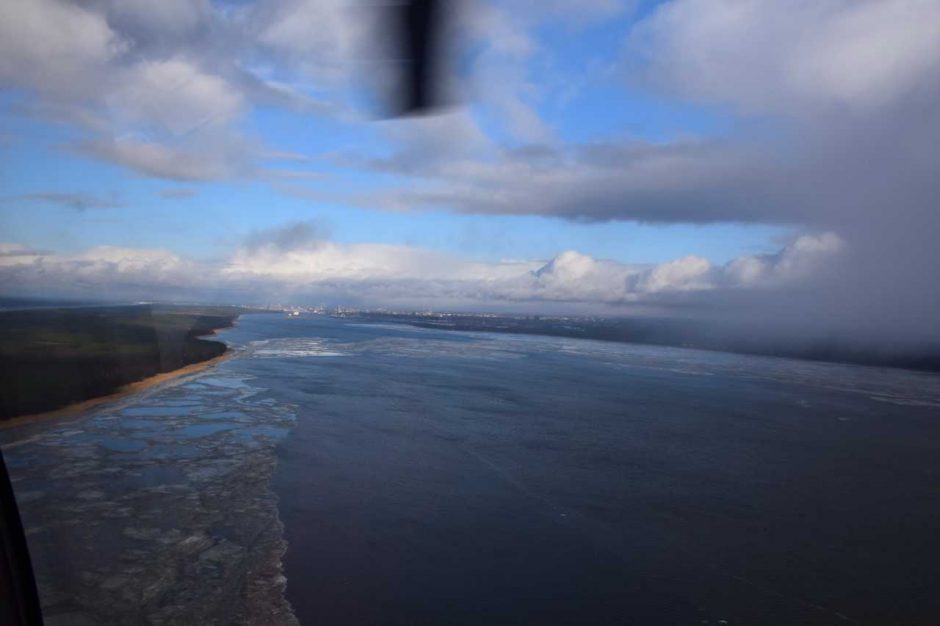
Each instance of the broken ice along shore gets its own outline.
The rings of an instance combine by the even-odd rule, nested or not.
[[[295,408],[265,397],[249,375],[237,371],[229,362],[70,417],[24,424],[0,430],[0,439],[26,531],[46,624],[297,624],[286,598],[281,559],[286,547],[271,482],[276,463],[275,446],[295,422]]]

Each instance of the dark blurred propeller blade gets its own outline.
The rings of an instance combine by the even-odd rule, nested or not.
[[[408,0],[394,7],[395,14],[391,21],[393,42],[397,42],[397,52],[403,63],[400,82],[397,88],[395,108],[398,116],[425,112],[443,104],[443,96],[438,73],[443,54],[442,45],[442,27],[446,0]]]
[[[0,623],[4,626],[42,626],[43,622],[30,556],[14,493],[3,457],[0,450]]]

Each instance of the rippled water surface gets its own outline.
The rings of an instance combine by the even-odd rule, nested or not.
[[[940,376],[911,372],[561,338],[461,333],[313,318],[249,317],[224,337],[247,350],[237,367],[252,374],[271,399],[297,407],[296,426],[281,442],[274,485],[289,547],[285,557],[288,597],[302,622],[341,624],[794,624],[877,623],[934,624],[940,612],[940,500]]]
[[[35,558],[46,614],[65,623],[292,623],[282,590],[304,624],[937,624],[940,597],[940,376],[921,373],[560,338],[449,332],[312,317],[248,315],[219,337],[233,347],[236,356],[217,367],[71,418],[0,431]]]
[[[215,624],[294,623],[284,598],[280,559],[285,545],[270,482],[275,462],[274,447],[294,423],[293,408],[264,398],[264,389],[231,362],[64,419],[47,419],[0,431],[0,437],[25,526],[47,624]]]

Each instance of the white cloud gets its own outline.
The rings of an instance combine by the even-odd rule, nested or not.
[[[114,118],[132,127],[138,125],[177,137],[208,127],[224,126],[232,122],[243,112],[246,103],[242,94],[221,77],[205,73],[191,63],[182,59],[176,58],[168,60],[141,62],[126,68],[118,80],[116,88],[108,95],[107,100],[114,110]]]
[[[251,13],[251,28],[258,43],[268,48],[309,77],[333,82],[346,80],[351,64],[357,61],[362,62],[370,26],[369,19],[375,16],[361,6],[347,0],[268,0],[258,4]]]
[[[177,280],[184,279],[183,271],[193,266],[177,255],[161,249],[147,249],[105,246],[98,246],[73,256],[65,257],[62,261],[78,269],[81,274],[90,277],[99,277],[104,273],[145,278],[151,281],[162,282],[172,277]]]
[[[100,87],[103,71],[124,45],[119,36],[111,30],[103,17],[78,5],[58,0],[3,0],[0,4],[0,81],[35,90],[41,93],[58,97],[89,97]]]
[[[773,0],[673,0],[663,5],[634,32],[628,53],[644,55],[648,79],[681,95],[707,101],[733,104],[748,112],[799,115],[821,107],[865,109],[888,103],[918,87],[924,78],[940,71],[940,3],[929,0],[798,0],[787,2]]]
[[[105,10],[111,21],[117,24],[120,29],[130,33],[139,45],[142,39],[152,39],[160,37],[177,38],[190,35],[197,31],[200,25],[211,19],[212,8],[209,0],[161,0],[157,2],[150,0],[104,0]]]
[[[711,288],[714,286],[710,276],[713,269],[712,265],[706,258],[695,256],[688,256],[662,264],[644,273],[637,282],[637,291],[644,293],[654,293],[676,291],[686,291]]]
[[[0,288],[4,293],[33,292],[40,294],[58,294],[87,297],[92,293],[101,298],[118,297],[132,293],[138,294],[163,288],[177,289],[187,284],[190,289],[200,284],[197,264],[164,250],[154,249],[136,249],[106,246],[99,246],[77,254],[63,255],[25,249],[9,249],[0,254]]]
[[[824,233],[820,235],[801,237],[781,251],[774,260],[773,267],[784,279],[798,279],[806,277],[818,264],[820,260],[837,253],[843,249],[844,243],[839,237],[832,233]]]
[[[548,0],[539,7],[549,10],[560,17],[587,20],[608,19],[626,10],[629,5],[636,4],[634,0],[627,2],[623,0]],[[531,8],[531,3],[525,2]]]
[[[531,13],[519,7],[498,7],[486,2],[467,6],[465,30],[469,40],[479,48],[472,64],[469,89],[482,106],[493,113],[507,135],[524,143],[540,143],[553,140],[554,132],[538,114],[535,106],[540,96],[539,88],[528,76],[533,59],[543,52],[538,43],[530,34],[532,23],[537,21]]]
[[[774,255],[744,256],[731,260],[722,270],[724,284],[742,287],[763,286],[785,283],[793,283],[811,280],[814,273],[827,265],[827,260],[838,257],[845,247],[845,242],[833,233],[823,233],[814,235],[804,235],[798,238]]]
[[[537,269],[517,279],[512,285],[515,291],[506,297],[523,297],[529,292],[531,298],[553,300],[588,301],[603,302],[622,299],[626,296],[630,279],[638,275],[642,269],[609,261],[601,261],[575,251],[570,250],[561,253]]]
[[[413,279],[417,274],[425,274],[430,279],[424,267],[440,267],[437,256],[432,253],[414,250],[405,246],[374,244],[342,245],[330,242],[324,242],[310,249],[283,251],[273,246],[241,251],[235,254],[224,273],[229,276],[242,277],[263,277],[271,279],[310,283],[337,280],[395,279]]]
[[[29,93],[24,109],[75,125],[80,133],[75,145],[87,154],[125,166],[147,176],[191,180],[213,179],[251,172],[250,162],[257,161],[260,143],[243,139],[238,127],[249,103],[234,60],[251,49],[240,41],[223,15],[204,0],[155,2],[97,0],[79,4],[58,0],[1,0],[0,5],[0,85],[15,86]],[[215,40],[205,40],[210,31]]]
[[[251,150],[237,138],[222,136],[173,144],[167,144],[129,136],[86,142],[77,148],[92,157],[117,163],[154,177],[180,181],[202,181],[233,177],[239,174],[250,175],[252,166],[249,161]]]
[[[27,246],[15,243],[0,243],[0,265],[21,265],[33,261],[47,253],[35,250]]]
[[[94,285],[103,291],[175,289],[181,294],[207,289],[233,297],[275,297],[286,294],[306,300],[352,293],[358,300],[374,306],[417,301],[441,307],[462,303],[523,303],[554,302],[595,306],[645,304],[654,305],[663,298],[694,297],[696,293],[729,290],[775,290],[804,282],[816,270],[835,260],[842,244],[831,234],[801,237],[777,254],[736,260],[719,267],[700,257],[687,257],[654,266],[628,265],[589,257],[569,250],[550,260],[483,263],[411,246],[366,243],[344,244],[322,239],[315,225],[297,224],[253,235],[222,264],[200,264],[164,250],[97,247],[76,255],[47,254],[12,245],[0,246],[0,286],[27,285],[60,291]],[[759,264],[760,272],[743,275],[739,268],[744,263]]]
[[[463,4],[459,21],[466,37],[477,50],[471,68],[468,88],[476,102],[488,111],[510,141],[526,145],[557,142],[557,131],[539,114],[539,105],[548,96],[546,86],[533,78],[533,66],[551,64],[552,51],[540,43],[537,30],[548,22],[555,26],[562,24],[572,31],[601,20],[614,18],[634,3],[621,0],[546,0],[536,3],[526,0],[505,0],[501,2],[482,1]]]

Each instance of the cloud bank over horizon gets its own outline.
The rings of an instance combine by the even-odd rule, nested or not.
[[[201,294],[217,301],[261,304],[273,301],[314,304],[352,301],[369,305],[435,305],[439,308],[486,307],[496,310],[543,303],[571,304],[573,309],[618,312],[625,306],[644,306],[650,309],[694,301],[699,293],[734,291],[758,293],[795,285],[808,276],[822,272],[842,252],[843,242],[831,233],[801,236],[775,254],[738,257],[723,265],[715,265],[703,257],[687,256],[656,265],[632,265],[598,259],[569,249],[548,260],[481,262],[410,246],[371,243],[341,244],[322,238],[318,229],[308,222],[253,233],[225,259],[213,262],[191,260],[164,250],[97,246],[72,255],[33,250],[17,244],[0,244],[0,292],[85,297],[91,291],[114,299],[155,297],[198,300]]]

